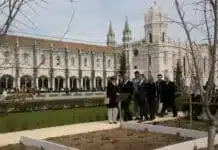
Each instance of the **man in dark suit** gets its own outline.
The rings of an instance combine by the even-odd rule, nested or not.
[[[170,78],[166,76],[165,78],[165,82],[162,91],[163,89],[162,93],[163,91],[163,107],[161,112],[161,116],[163,117],[167,108],[171,107],[173,112],[173,117],[176,117],[177,115],[177,111],[175,102],[176,94],[175,96],[176,92],[176,88],[174,82],[172,82],[168,79]]]
[[[118,86],[119,88],[120,97],[121,97],[125,98],[120,100],[122,101],[121,103],[122,111],[124,112],[124,116],[123,117],[124,121],[127,121],[132,120],[132,115],[130,110],[129,107],[133,92],[133,84],[132,82],[128,80],[127,76],[124,76],[123,78],[122,76]],[[122,95],[124,96],[121,96]]]
[[[156,113],[159,114],[161,113],[162,106],[160,105],[163,104],[163,87],[165,82],[162,78],[162,75],[160,74],[159,73],[157,77],[158,79],[156,83],[156,87],[157,93],[156,91],[157,95],[157,100]]]

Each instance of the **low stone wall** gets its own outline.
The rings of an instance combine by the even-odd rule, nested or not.
[[[198,149],[202,148],[206,148],[207,146],[207,137],[203,137],[205,138],[201,138],[185,142],[183,142],[181,143],[168,146],[156,149],[154,150],[193,150],[195,146]],[[215,144],[218,144],[218,135],[217,133],[215,140]]]
[[[125,128],[131,129],[142,130],[148,129],[149,131],[154,132],[169,134],[176,135],[177,135],[179,132],[180,136],[193,138],[200,138],[205,137],[207,136],[207,132],[205,132],[194,130],[186,129],[171,127],[156,125],[147,124],[131,123],[123,123],[122,127],[123,126]]]
[[[78,149],[62,145],[56,143],[50,142],[43,140],[35,139],[28,137],[23,137],[23,135],[20,139],[20,142],[26,146],[29,146],[38,148],[46,150],[80,150]]]
[[[206,148],[207,146],[207,132],[200,131],[194,130],[186,129],[171,127],[156,125],[146,124],[142,124],[130,122],[124,122],[122,126],[123,128],[141,130],[147,130],[153,132],[168,134],[177,135],[179,134],[180,136],[194,138],[194,140],[191,140],[189,141],[176,144],[167,146],[160,148],[154,150],[192,150],[195,148],[193,147],[202,148]],[[218,144],[218,135],[217,133],[215,140],[215,144]]]

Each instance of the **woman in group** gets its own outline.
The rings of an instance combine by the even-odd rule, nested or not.
[[[111,79],[109,83],[108,82],[107,93],[107,98],[108,104],[107,102],[108,112],[108,119],[110,124],[115,123],[117,123],[118,107],[117,97],[118,95],[118,90],[116,77],[111,77]]]
[[[149,104],[150,118],[152,120],[156,119],[155,118],[155,111],[156,113],[155,108],[155,102],[156,90],[156,86],[154,80],[152,76],[150,76],[148,80],[147,87],[147,99]]]

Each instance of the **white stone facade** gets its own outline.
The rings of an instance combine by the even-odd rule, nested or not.
[[[40,39],[35,39],[31,38],[8,35],[1,38],[1,49],[0,53],[1,63],[1,87],[8,89],[17,87],[20,88],[23,86],[31,87],[35,87],[44,90],[50,89],[55,90],[63,90],[64,88],[89,90],[94,89],[100,90],[107,86],[107,79],[114,75],[115,64],[114,59],[114,54],[112,49],[108,47],[104,46],[99,46],[74,43],[70,43],[62,42],[58,46],[57,41],[52,41]]]
[[[123,32],[123,44],[118,46],[115,43],[115,35],[112,28],[112,24],[110,20],[109,30],[107,36],[107,46],[102,46],[83,44],[56,41],[32,38],[27,37],[11,36],[9,35],[0,37],[0,66],[1,70],[0,74],[1,78],[1,87],[6,88],[18,87],[19,88],[23,85],[30,87],[31,86],[36,86],[37,88],[44,89],[50,88],[54,90],[66,88],[75,89],[81,88],[86,90],[88,89],[103,88],[107,86],[107,79],[112,76],[118,74],[120,58],[119,57],[122,51],[124,51],[127,57],[127,64],[129,78],[132,79],[135,71],[141,71],[139,72],[146,75],[151,74],[156,79],[157,74],[168,75],[172,81],[175,77],[176,62],[181,61],[183,75],[186,85],[190,85],[191,79],[191,69],[193,69],[191,65],[192,61],[186,44],[179,41],[171,41],[167,33],[168,31],[167,15],[155,2],[145,16],[145,23],[144,27],[145,33],[144,39],[138,41],[132,42],[131,32],[127,17]],[[207,45],[199,45],[200,52],[198,54],[198,64],[201,69],[203,78],[203,84],[207,81],[209,69],[209,63],[207,49]]]

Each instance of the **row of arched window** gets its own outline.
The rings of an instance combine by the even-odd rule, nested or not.
[[[56,64],[57,66],[61,65],[61,60],[60,56],[56,56]],[[86,67],[88,66],[88,60],[86,56],[83,60],[83,64],[85,68]],[[43,53],[41,56],[41,64],[44,65],[45,63],[45,56]],[[96,66],[99,67],[100,67],[101,63],[101,61],[98,57],[98,59],[96,59]],[[71,61],[70,59],[71,63],[72,64],[70,65],[75,66],[75,57],[71,57]],[[109,58],[107,61],[107,67],[110,68],[112,66],[111,61]]]

